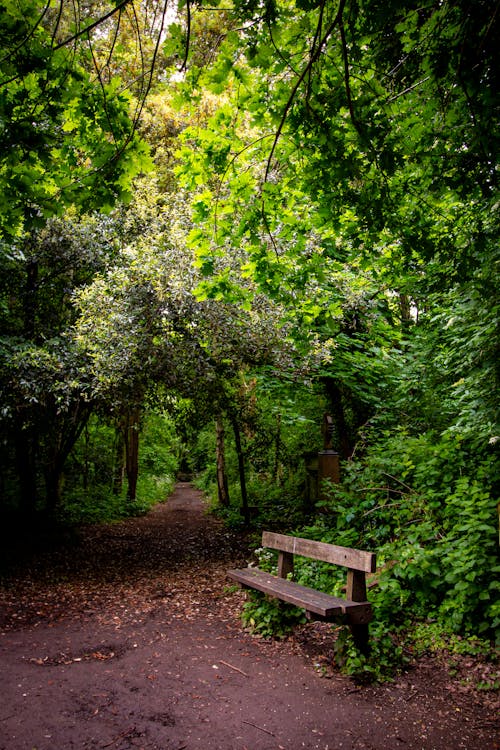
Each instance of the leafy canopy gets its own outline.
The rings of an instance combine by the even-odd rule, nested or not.
[[[44,8],[35,0],[5,1],[0,8],[0,30],[4,47],[0,62],[0,234],[7,239],[19,235],[26,229],[43,224],[48,217],[62,213],[67,206],[76,205],[83,211],[95,206],[104,211],[117,200],[128,198],[132,176],[150,165],[147,148],[136,135],[130,117],[131,97],[116,78],[106,81],[92,73],[92,49],[90,44],[66,45],[58,41],[59,34],[67,39],[72,26],[65,17],[66,6],[60,5],[59,14],[50,2]]]

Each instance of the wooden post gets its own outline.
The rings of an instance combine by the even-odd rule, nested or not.
[[[322,430],[324,441],[324,450],[318,453],[318,474],[317,478],[318,484],[318,494],[320,500],[328,500],[328,494],[324,490],[322,486],[324,480],[328,480],[335,484],[340,483],[340,476],[339,457],[338,453],[333,450],[332,442],[334,429],[333,419],[329,414],[325,414],[323,422]]]
[[[349,600],[362,602],[367,600],[367,593],[365,572],[351,569],[348,569],[347,576],[346,598]],[[368,624],[350,624],[349,626],[355,643],[361,652],[366,655],[369,653],[369,637]]]
[[[361,571],[352,569],[348,569],[347,576],[347,581],[346,598],[353,601],[366,601],[367,594],[366,587],[366,580],[364,571]]]
[[[286,552],[279,552],[278,559],[278,576],[282,578],[287,578],[290,573],[293,575],[294,567],[293,554]]]
[[[328,497],[328,493],[325,493],[322,484],[324,480],[328,480],[335,484],[340,484],[340,477],[339,454],[332,450],[325,450],[318,453],[318,492],[320,500],[326,500]]]

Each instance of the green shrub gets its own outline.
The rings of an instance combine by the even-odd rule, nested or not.
[[[388,631],[384,623],[371,623],[370,629],[369,653],[362,653],[356,645],[349,628],[345,626],[339,629],[337,637],[334,643],[334,653],[335,663],[343,673],[362,683],[387,681],[393,679],[396,673],[402,669],[408,662],[404,654],[404,648],[395,634]]]
[[[269,599],[260,592],[251,590],[248,594],[248,601],[243,605],[242,616],[242,623],[253,633],[265,637],[284,638],[299,624],[306,622],[304,611],[292,605],[273,599]]]

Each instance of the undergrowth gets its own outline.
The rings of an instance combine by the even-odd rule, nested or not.
[[[444,517],[439,525],[420,498],[418,511],[414,508],[407,513],[426,513],[423,520],[399,530],[399,536],[389,532],[375,544],[374,537],[381,534],[381,524],[367,530],[364,521],[367,505],[361,510],[354,505],[350,489],[339,486],[332,489],[335,506],[335,518],[327,514],[318,517],[315,523],[299,530],[298,535],[338,545],[377,550],[378,572],[368,578],[368,597],[373,604],[374,618],[370,625],[370,651],[365,655],[358,650],[347,626],[335,630],[334,661],[340,670],[360,682],[389,680],[407,667],[410,662],[425,653],[444,652],[456,657],[467,655],[487,660],[496,658],[495,641],[498,636],[499,615],[496,541],[491,521],[492,505],[491,496],[474,482],[464,480],[457,482],[447,499]],[[243,622],[259,635],[281,637],[301,621],[300,614],[253,591],[243,610]],[[342,568],[295,556],[294,581],[336,596],[344,596],[345,572]],[[259,568],[276,573],[276,555],[268,549],[257,549]],[[494,689],[495,681],[484,684],[483,689]],[[379,515],[386,511],[380,506]],[[396,519],[388,519],[393,526]]]
[[[59,520],[64,524],[74,525],[109,522],[129,517],[144,515],[150,510],[152,506],[167,499],[173,491],[175,478],[169,475],[160,477],[149,475],[143,475],[138,478],[137,489],[137,499],[133,502],[127,501],[125,491],[115,496],[108,487],[94,487],[88,492],[81,491],[73,493],[65,502],[64,506],[59,511]]]

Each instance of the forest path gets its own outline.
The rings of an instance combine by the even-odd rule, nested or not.
[[[452,680],[436,662],[424,662],[393,684],[361,688],[330,670],[328,679],[320,677],[312,664],[325,664],[332,645],[328,631],[309,624],[285,642],[266,642],[244,633],[238,615],[244,594],[228,592],[225,571],[248,558],[246,537],[230,532],[206,513],[201,494],[187,483],[179,483],[170,499],[146,516],[114,524],[87,527],[58,545],[40,538],[36,550],[22,549],[9,553],[12,572],[0,585],[0,665],[2,677],[2,699],[0,703],[0,750],[60,750],[96,748],[159,750],[334,750],[370,749],[375,750],[451,750],[498,747],[491,706]]]

